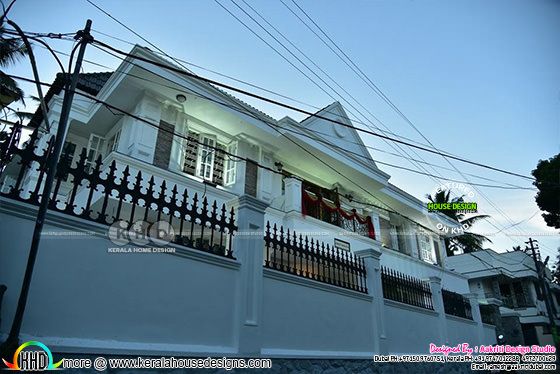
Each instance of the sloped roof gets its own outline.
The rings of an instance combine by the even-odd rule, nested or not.
[[[76,88],[91,95],[97,95],[107,81],[108,81],[112,74],[112,72],[100,72],[96,73],[83,73],[79,74]],[[52,85],[47,92],[45,96],[45,101],[48,109],[48,104],[53,96],[57,95],[62,91],[65,79],[64,73],[58,73]],[[43,120],[43,114],[41,108],[38,107],[28,125],[33,128],[38,127]],[[66,73],[66,77],[71,74]]]

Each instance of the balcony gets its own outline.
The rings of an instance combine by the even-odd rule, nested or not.
[[[485,296],[487,298],[494,298],[502,301],[504,307],[511,309],[527,308],[536,307],[535,303],[530,301],[524,294],[515,294],[499,295],[492,293],[486,293]]]
[[[315,193],[304,189],[302,191],[302,215],[309,216],[351,232],[373,239],[376,239],[371,217],[358,214],[355,209],[348,211],[340,207],[340,204],[335,199],[331,200],[319,193]]]

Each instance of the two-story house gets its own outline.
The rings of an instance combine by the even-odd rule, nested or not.
[[[483,251],[454,256],[446,259],[447,266],[461,273],[469,278],[469,285],[471,292],[477,293],[482,303],[492,304],[495,300],[499,300],[503,331],[507,344],[553,344],[548,314],[545,302],[545,292],[550,293],[550,289],[557,289],[557,286],[551,283],[550,271],[546,268],[546,284],[549,289],[543,292],[538,276],[533,258],[528,254],[522,251],[515,251],[500,253],[488,249]],[[556,297],[553,295],[551,305],[557,325],[560,321],[557,313],[558,307]]]
[[[429,342],[446,344],[495,342],[495,328],[484,321],[469,288],[468,278],[447,265],[444,238],[436,224],[456,227],[460,224],[439,213],[429,213],[424,203],[390,182],[390,175],[379,169],[341,104],[336,101],[299,122],[288,116],[277,120],[198,76],[165,67],[174,65],[148,49],[136,46],[114,72],[80,74],[49,207],[48,224],[38,261],[41,282],[33,287],[27,332],[37,333],[64,347],[118,347],[124,352],[249,355],[293,357],[370,357],[373,352],[426,352]],[[19,147],[14,133],[0,143],[0,215],[5,233],[17,232],[18,240],[9,248],[0,244],[0,254],[8,259],[0,265],[0,283],[8,285],[7,299],[15,306],[27,240],[45,177],[44,163],[53,145],[64,94],[64,76],[59,75],[46,95],[51,132],[47,133],[41,111],[37,112],[29,125],[38,129]],[[150,242],[143,234],[146,230],[156,242],[162,232],[173,256],[142,256]],[[40,303],[52,289],[65,298],[77,298],[71,305]],[[37,312],[50,307],[46,322]],[[155,303],[144,302],[145,294]],[[125,228],[132,235],[123,238]]]
[[[390,176],[378,168],[340,103],[336,102],[300,122],[288,117],[276,120],[225,92],[207,83],[128,58],[113,72],[81,74],[77,86],[79,91],[128,111],[138,118],[125,115],[84,96],[76,96],[61,159],[76,164],[82,149],[86,149],[85,169],[91,170],[100,156],[105,170],[115,160],[118,170],[128,166],[132,175],[139,170],[160,180],[177,184],[221,202],[226,202],[243,193],[251,194],[269,204],[267,214],[269,221],[300,232],[316,233],[322,239],[341,249],[353,251],[373,244],[381,246],[386,253],[383,264],[415,276],[424,277],[442,272],[449,273],[449,283],[455,280],[455,275],[444,270],[445,249],[443,239],[434,223],[441,219],[448,225],[457,225],[442,215],[431,213],[431,218],[422,202],[389,182]],[[58,76],[46,96],[54,134],[62,100],[62,76]],[[145,48],[135,47],[130,53],[162,63],[169,63]],[[2,187],[6,191],[17,176],[3,176]],[[464,282],[457,281],[448,287],[467,292]],[[42,121],[42,114],[38,110],[30,125],[39,126]],[[101,197],[100,192],[91,197],[93,207]],[[108,201],[108,211],[116,210],[116,202]],[[62,183],[58,193],[63,195],[69,192]],[[29,175],[26,183],[35,183],[36,175]]]

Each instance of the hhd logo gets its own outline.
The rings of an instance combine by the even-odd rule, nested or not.
[[[62,364],[63,359],[56,363],[53,362],[52,354],[49,348],[41,342],[35,341],[28,341],[19,346],[15,352],[13,358],[13,362],[11,363],[2,358],[4,364],[10,369],[24,371],[32,371],[55,370]],[[39,350],[23,350],[28,347],[39,347]]]

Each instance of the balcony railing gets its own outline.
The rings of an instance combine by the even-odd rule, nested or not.
[[[175,185],[170,189],[164,180],[160,183],[156,183],[154,177],[143,176],[141,170],[132,176],[129,167],[118,167],[116,161],[111,162],[104,172],[101,154],[95,161],[91,169],[86,167],[87,159],[86,150],[84,147],[75,166],[65,157],[59,161],[51,195],[49,202],[49,209],[72,216],[106,225],[118,224],[118,231],[138,229],[138,221],[150,225],[159,240],[163,223],[167,241],[223,256],[232,258],[232,237],[237,228],[235,224],[233,207],[229,212],[224,204],[218,206],[217,202],[199,198],[197,192],[190,196],[186,189],[181,190]],[[6,197],[39,206],[42,199],[42,187],[46,174],[47,159],[52,155],[54,137],[50,138],[40,154],[36,151],[38,140],[37,132],[33,133],[27,143],[21,148],[12,140],[18,129],[14,127],[11,132],[5,133],[0,139],[0,182],[8,180],[8,185],[0,191],[0,196]],[[59,193],[62,183],[69,185],[69,192],[63,195]],[[31,176],[36,176],[36,182],[25,183]],[[8,179],[6,170],[13,175]]]
[[[360,215],[354,210],[350,212],[343,209],[337,204],[311,192],[302,189],[302,213],[325,222],[339,227],[345,230],[356,233],[356,234],[374,239],[376,238],[371,217],[368,216],[364,217]]]
[[[442,289],[442,295],[444,306],[445,313],[451,315],[473,320],[471,306],[469,301],[463,295],[448,290]]]
[[[382,267],[381,271],[383,292],[384,297],[388,299],[427,309],[433,310],[432,294],[429,285],[425,282],[421,280],[388,268]]]
[[[264,266],[271,269],[357,291],[367,293],[366,280],[366,273],[364,261],[350,252],[332,248],[322,242],[304,237],[288,230],[285,232],[282,226],[278,229],[275,223],[272,229],[268,221],[264,238],[265,243]]]
[[[487,298],[494,298],[502,301],[504,307],[506,307],[510,309],[523,308],[535,307],[535,303],[531,301],[523,294],[515,294],[515,296],[511,294],[503,295],[497,295],[493,293],[486,293],[485,296]]]

